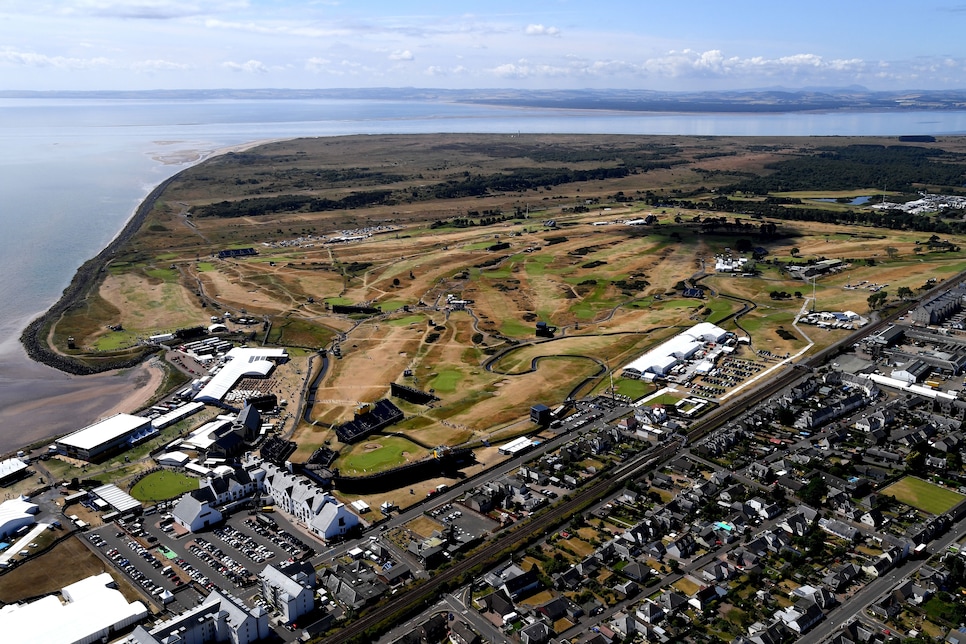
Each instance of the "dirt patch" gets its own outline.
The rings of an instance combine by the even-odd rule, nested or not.
[[[77,538],[71,538],[62,542],[49,551],[3,575],[0,585],[0,601],[11,604],[26,598],[59,591],[65,586],[103,572],[109,572],[118,584],[119,589],[128,602],[139,600],[150,606],[125,579],[95,555]]]

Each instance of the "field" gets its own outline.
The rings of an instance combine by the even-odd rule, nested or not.
[[[171,499],[189,491],[198,489],[199,485],[198,479],[187,476],[174,471],[160,470],[147,475],[132,487],[130,493],[136,499],[146,502],[152,502]]]
[[[90,576],[106,571],[111,572],[106,564],[95,556],[78,538],[70,538],[55,546],[51,551],[21,565],[3,576],[3,582],[0,586],[0,601],[10,603],[52,592],[56,592],[65,586]],[[129,602],[141,599],[138,594],[122,575],[111,575],[122,580],[118,583],[118,588]]]
[[[349,475],[370,473],[386,469],[419,459],[428,455],[428,451],[403,438],[391,436],[386,436],[373,441],[364,442],[355,445],[349,450],[345,450],[336,464],[342,472]]]
[[[959,215],[882,226],[872,210],[819,199],[882,194],[868,184],[837,187],[835,169],[815,171],[806,190],[801,175],[789,175],[788,187],[774,188],[775,167],[823,155],[829,147],[859,158],[872,145],[895,146],[895,139],[813,138],[804,139],[599,136],[397,135],[285,141],[217,157],[185,171],[165,189],[136,236],[108,262],[95,290],[55,322],[48,337],[61,352],[96,361],[109,352],[126,352],[147,335],[208,324],[213,312],[256,317],[259,326],[235,327],[236,338],[301,349],[289,371],[300,376],[317,348],[339,349],[318,387],[315,405],[294,430],[298,460],[325,443],[340,452],[340,468],[359,473],[426,455],[426,446],[469,444],[526,431],[529,406],[609,388],[612,373],[616,390],[636,398],[654,388],[619,377],[622,366],[660,341],[697,322],[709,321],[752,339],[735,356],[754,359],[760,350],[779,355],[828,346],[848,332],[793,326],[802,307],[869,314],[869,290],[851,287],[861,281],[888,282],[888,306],[902,306],[898,288],[916,292],[930,276],[949,277],[966,268]],[[440,399],[430,406],[404,405],[407,420],[396,428],[404,438],[374,436],[370,450],[338,444],[332,426],[350,419],[360,404],[386,397],[393,381],[432,392]],[[934,168],[963,166],[964,141],[952,137],[925,148]],[[793,267],[824,258],[843,259],[844,269],[808,284],[795,277]],[[757,263],[745,277],[714,273],[716,256],[753,254]],[[902,154],[884,146],[882,154],[900,169],[912,164]],[[906,186],[904,194],[945,188],[915,175],[925,183]],[[218,258],[218,251],[251,247],[255,256]],[[336,312],[337,305],[364,305],[368,311]],[[296,378],[282,395],[293,402],[298,395]],[[536,336],[539,321],[553,330],[552,338]],[[67,349],[67,336],[75,337],[77,349]]]
[[[882,490],[882,494],[896,498],[900,502],[928,513],[936,515],[944,513],[965,499],[966,496],[912,476],[907,476]]]

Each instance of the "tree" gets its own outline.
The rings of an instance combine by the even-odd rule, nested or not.
[[[897,292],[897,296],[902,300],[906,300],[913,297],[913,291],[909,287],[903,286],[898,288]]]
[[[793,247],[790,252],[793,257],[795,257],[799,255],[800,251],[801,250],[797,247]]]
[[[884,249],[886,253],[890,259],[895,259],[898,255],[898,249],[894,247],[889,246]]]
[[[814,507],[819,507],[822,501],[827,494],[828,490],[827,482],[819,475],[815,474],[810,480],[798,493],[798,496],[807,504]]]
[[[888,296],[887,291],[879,291],[869,296],[867,300],[869,305],[870,310],[874,310],[878,308],[884,304]]]

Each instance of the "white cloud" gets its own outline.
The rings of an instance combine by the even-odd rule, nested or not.
[[[330,69],[332,65],[332,61],[331,60],[319,57],[312,57],[307,60],[305,64],[305,69],[311,72],[315,72],[326,71]]]
[[[424,71],[424,74],[428,76],[444,77],[447,76],[457,76],[465,74],[468,70],[463,65],[458,65],[450,68],[436,65],[428,66]]]
[[[398,61],[411,61],[415,58],[413,54],[410,50],[394,51],[388,56],[389,60]]]
[[[516,63],[510,63],[498,66],[490,71],[496,75],[505,78],[512,78],[521,79],[539,77],[558,77],[576,75],[575,72],[579,73],[579,69],[572,67],[539,63],[531,63],[524,59],[522,59]]]
[[[145,20],[169,20],[235,9],[243,5],[239,2],[194,2],[182,0],[75,0],[71,2],[54,2],[55,11],[66,15]]]
[[[191,65],[165,60],[158,59],[154,60],[148,60],[135,63],[132,67],[137,70],[146,71],[182,71],[191,69]]]
[[[99,68],[108,68],[117,67],[114,61],[103,57],[83,58],[56,56],[50,56],[33,52],[26,52],[9,49],[0,50],[0,64],[42,68],[52,68],[64,70],[83,70]]]
[[[545,26],[542,24],[528,24],[523,32],[527,35],[536,36],[556,36],[560,35],[560,31],[557,27],[549,26]]]
[[[233,71],[248,73],[266,73],[269,71],[267,66],[260,61],[254,60],[248,60],[246,63],[239,63],[231,61],[222,63],[222,66]]]

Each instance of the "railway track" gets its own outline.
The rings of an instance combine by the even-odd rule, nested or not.
[[[386,603],[375,607],[356,620],[321,641],[327,644],[341,644],[359,640],[391,620],[398,622],[428,604],[451,585],[461,581],[478,566],[482,568],[493,565],[501,558],[526,546],[535,535],[546,533],[592,503],[618,490],[630,480],[639,476],[678,453],[684,442],[679,438],[642,454],[611,472],[602,474],[596,480],[544,513],[524,523],[517,529],[503,534],[421,585],[404,592]],[[894,322],[902,312],[966,278],[966,270],[923,294],[917,301],[907,303],[891,314],[855,332],[786,370],[740,397],[714,410],[692,426],[687,435],[688,443],[699,439],[738,416],[749,408],[769,398],[802,377],[801,367],[810,370],[821,365],[847,347],[879,331]]]

